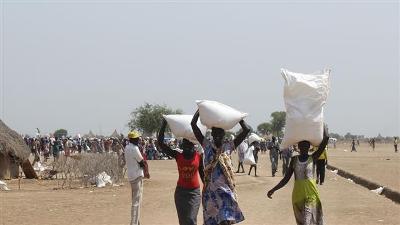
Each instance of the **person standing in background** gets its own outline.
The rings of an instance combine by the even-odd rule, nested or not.
[[[272,177],[275,177],[275,172],[276,174],[278,166],[279,152],[279,144],[276,138],[276,137],[273,136],[272,139],[273,140],[269,143],[268,148],[270,150],[269,154],[270,158],[272,173]]]
[[[316,183],[322,185],[323,185],[325,178],[325,166],[327,165],[328,161],[327,152],[327,148],[325,148],[325,149],[318,159],[316,163],[316,172],[317,176]]]
[[[253,155],[254,156],[255,164],[251,165],[249,171],[248,175],[250,175],[253,167],[255,171],[255,177],[257,177],[257,169],[258,157],[258,153],[260,150],[259,145],[260,145],[258,141],[253,141],[255,142],[249,143],[250,145],[251,150],[250,149],[247,151],[251,151]]]
[[[398,151],[398,147],[397,149],[398,143],[398,138],[396,137],[394,137],[394,143],[395,153],[399,152]]]
[[[293,152],[292,147],[293,149],[292,145],[291,147],[286,148],[281,151],[282,161],[282,175],[284,176],[288,170],[290,159],[292,156],[292,150]]]
[[[352,151],[357,152],[356,149],[356,144],[354,139],[352,140],[351,149],[352,147],[351,152],[354,152]]]
[[[245,152],[248,148],[248,143],[247,145],[246,141],[244,141],[237,147],[238,157],[238,168],[236,172],[236,173],[245,173],[244,166],[243,168],[244,156]],[[240,172],[239,171],[241,167],[242,169],[242,171]]]
[[[143,177],[150,178],[147,162],[143,158],[138,147],[141,135],[136,131],[132,131],[128,134],[129,144],[125,148],[125,160],[127,168],[128,175],[128,179],[131,185],[132,200],[131,215],[131,225],[139,225],[140,212],[141,204],[143,189]]]
[[[371,146],[374,152],[375,150],[375,138],[372,138],[371,142]]]

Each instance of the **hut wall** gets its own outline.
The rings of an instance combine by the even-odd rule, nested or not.
[[[0,179],[11,179],[11,170],[10,172],[11,163],[10,159],[8,155],[3,155],[5,154],[0,153]]]
[[[18,178],[20,173],[20,168],[19,163],[15,162],[17,161],[11,160],[10,167],[10,175],[11,179]]]

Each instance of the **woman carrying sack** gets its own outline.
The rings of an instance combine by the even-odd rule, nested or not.
[[[235,187],[233,168],[229,157],[225,152],[224,154],[222,147],[225,130],[217,127],[212,127],[212,133],[213,141],[210,141],[204,137],[197,124],[200,114],[198,110],[192,120],[191,125],[197,140],[201,143],[204,150],[205,178],[205,182],[202,194],[203,211],[204,225],[228,225],[241,222],[245,219],[238,205]],[[250,130],[249,128],[242,119],[240,123],[242,131],[233,141],[235,149],[245,139]]]
[[[250,169],[249,170],[248,175],[250,175],[253,168],[254,168],[255,173],[255,177],[258,177],[257,172],[258,155],[258,153],[260,150],[259,145],[260,147],[260,145],[259,141],[254,141],[250,143],[250,147],[248,148],[252,148],[247,151],[251,150],[254,158],[254,160],[255,164],[250,165]]]
[[[283,179],[273,188],[268,192],[267,196],[271,199],[274,192],[285,186],[288,182],[293,174],[295,175],[295,182],[292,194],[292,201],[295,218],[298,225],[323,225],[323,215],[322,206],[316,184],[316,177],[315,172],[316,162],[327,146],[329,138],[328,133],[326,125],[324,128],[323,139],[318,148],[312,155],[307,154],[310,148],[310,141],[301,141],[297,144],[300,151],[300,155],[292,157],[288,170]]]
[[[174,195],[177,212],[180,225],[197,225],[197,216],[201,201],[199,175],[202,181],[204,180],[203,163],[202,157],[194,148],[194,144],[188,140],[184,138],[181,147],[183,149],[182,153],[177,152],[164,143],[164,135],[167,124],[167,120],[163,119],[163,123],[158,135],[158,143],[162,152],[175,159],[178,167],[179,177]]]

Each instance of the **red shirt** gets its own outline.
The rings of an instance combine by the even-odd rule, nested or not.
[[[193,158],[191,159],[185,159],[182,153],[178,153],[176,156],[176,160],[178,168],[179,174],[179,178],[177,184],[177,186],[187,189],[195,189],[200,187],[199,178],[199,171],[198,173],[200,163],[201,155],[197,152],[195,152]]]

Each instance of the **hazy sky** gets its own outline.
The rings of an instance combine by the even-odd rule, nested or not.
[[[21,133],[34,134],[36,126],[44,132],[52,132],[58,128],[66,128],[71,134],[86,133],[90,130],[107,135],[116,129],[120,132],[128,132],[126,125],[131,111],[145,102],[165,104],[191,114],[196,110],[195,100],[200,99],[218,100],[250,114],[247,120],[252,127],[268,119],[271,112],[284,109],[283,96],[283,80],[280,74],[281,67],[304,73],[317,71],[327,67],[332,68],[331,89],[325,111],[325,117],[331,131],[343,134],[349,132],[368,135],[399,135],[400,120],[399,73],[399,1],[349,3],[345,1],[324,3],[316,1],[301,1],[297,3],[273,1],[256,2],[238,1],[193,1],[187,2],[139,1],[1,1],[1,118],[11,127]]]

